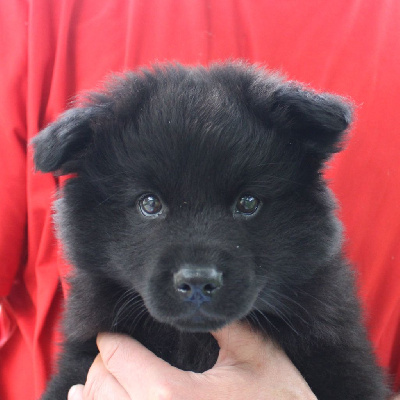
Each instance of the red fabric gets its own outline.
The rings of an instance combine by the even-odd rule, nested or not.
[[[359,272],[360,294],[365,306],[369,330],[380,361],[395,378],[396,388],[400,387],[400,184],[399,148],[400,104],[400,2],[396,0],[275,1],[219,0],[147,0],[113,1],[83,0],[16,0],[0,2],[0,298],[6,296],[17,327],[12,336],[0,350],[0,399],[36,399],[44,388],[57,348],[55,344],[59,337],[56,328],[63,292],[61,283],[68,267],[60,258],[51,223],[51,198],[59,182],[50,175],[35,174],[27,142],[44,126],[58,115],[77,92],[95,87],[108,73],[167,60],[193,64],[231,58],[243,58],[285,72],[288,77],[309,83],[313,87],[350,96],[358,106],[356,123],[347,150],[336,157],[327,173],[339,200],[348,238],[347,251]]]

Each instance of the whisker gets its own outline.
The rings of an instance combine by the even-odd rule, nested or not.
[[[248,316],[254,321],[256,322],[256,323],[264,333],[264,334],[268,336],[268,333],[265,328],[261,323],[256,312],[266,320],[268,324],[272,327],[278,332],[279,332],[279,330],[265,314],[260,310],[256,308],[253,310],[252,310]]]
[[[137,308],[137,306],[142,305],[142,301],[139,294],[132,289],[129,289],[121,295],[114,307],[113,314],[115,313],[112,323],[112,328],[114,329],[118,325],[120,318],[123,314],[125,310],[131,308],[129,311],[129,315],[131,315],[133,311],[131,310]],[[119,304],[121,304],[117,311],[116,311]],[[131,297],[129,296],[134,295]]]
[[[269,308],[273,310],[298,336],[299,334],[299,333],[295,328],[286,314],[281,310],[277,307],[274,306],[274,305],[267,301],[263,298],[259,298],[259,300],[266,304]]]
[[[139,296],[137,292],[134,289],[130,288],[132,289],[125,290],[119,297],[116,303],[115,304],[113,311],[113,315],[114,314],[116,310],[120,303],[125,301],[126,297],[130,296],[131,295]]]
[[[148,315],[147,312],[147,308],[143,306],[143,307],[139,313],[136,316],[131,323],[129,327],[129,332],[134,332],[135,328],[140,321],[143,317],[143,316]]]
[[[326,303],[321,299],[314,296],[308,292],[300,288],[296,288],[296,292],[301,293],[303,295],[305,295],[315,300],[319,303],[325,306],[326,306]],[[289,287],[288,285],[284,284],[285,287]]]
[[[301,304],[290,297],[282,293],[276,291],[270,288],[270,292],[275,294],[274,301],[279,303],[279,305],[286,309],[288,311],[292,313],[303,322],[307,325],[309,325],[309,322],[305,320],[302,316],[282,301],[282,300],[286,300],[297,306],[307,314],[307,316],[311,316],[310,315],[309,311],[305,308]]]
[[[133,316],[137,315],[137,313],[142,311],[142,310],[146,309],[145,305],[141,302],[138,302],[134,303],[127,314],[125,318],[126,320],[130,320]]]

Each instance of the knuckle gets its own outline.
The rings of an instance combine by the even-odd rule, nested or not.
[[[84,391],[83,392],[85,400],[92,400],[99,398],[99,395],[107,393],[110,391],[111,382],[110,375],[106,374],[95,375],[89,376],[87,381],[84,387]]]
[[[84,399],[86,400],[90,400],[95,399],[97,393],[99,392],[101,385],[100,381],[97,379],[92,377],[92,378],[87,380],[83,391]]]
[[[155,384],[151,389],[150,400],[172,400],[173,398],[173,389],[170,383],[168,382],[162,382]]]
[[[97,356],[89,370],[86,381],[83,391],[83,396],[85,400],[95,399],[97,394],[101,389],[107,377],[107,372],[102,365],[101,358]]]
[[[101,350],[101,357],[106,368],[109,369],[109,367],[113,365],[114,361],[114,360],[119,358],[120,350],[120,342],[118,341],[113,341],[112,344]]]

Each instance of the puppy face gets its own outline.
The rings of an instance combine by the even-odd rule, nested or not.
[[[350,108],[335,96],[316,94],[265,72],[239,64],[223,64],[204,69],[169,66],[128,75],[115,81],[105,92],[92,94],[86,105],[68,111],[34,139],[36,166],[44,172],[74,173],[57,204],[57,223],[68,257],[78,271],[84,270],[96,279],[110,280],[121,288],[139,293],[150,314],[159,321],[187,331],[210,331],[255,312],[279,317],[289,312],[288,292],[294,293],[314,277],[340,250],[340,229],[332,213],[333,206],[319,173],[324,161],[338,149],[337,145],[350,120]]]

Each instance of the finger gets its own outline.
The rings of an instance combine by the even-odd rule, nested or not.
[[[150,398],[168,398],[167,395],[174,388],[180,386],[189,379],[189,374],[177,369],[158,357],[141,344],[130,337],[124,335],[112,334],[98,334],[97,343],[105,367],[115,378],[127,392],[131,398],[139,398],[143,399]],[[155,397],[157,393],[160,397]]]
[[[81,393],[82,397],[77,397],[76,400],[90,400],[94,399],[99,400],[118,399],[125,400],[129,400],[130,398],[125,390],[110,372],[106,368],[100,355],[98,355],[89,370],[86,383],[83,388],[78,387],[78,394]]]
[[[217,364],[235,364],[244,362],[247,363],[253,363],[255,359],[265,358],[266,354],[272,351],[275,346],[272,341],[267,339],[257,332],[246,322],[236,322],[216,331],[211,333],[217,341],[220,348],[220,352]]]
[[[82,385],[75,385],[71,387],[68,393],[68,400],[83,400],[83,392],[84,386]]]
[[[228,370],[226,377],[235,376],[235,382],[230,386],[235,388],[244,387],[255,389],[253,398],[264,391],[269,394],[271,399],[304,399],[317,400],[307,383],[282,349],[271,340],[267,339],[249,325],[248,323],[235,323],[220,330],[212,333],[220,345],[220,355],[214,368],[206,372],[205,375],[218,378]]]

